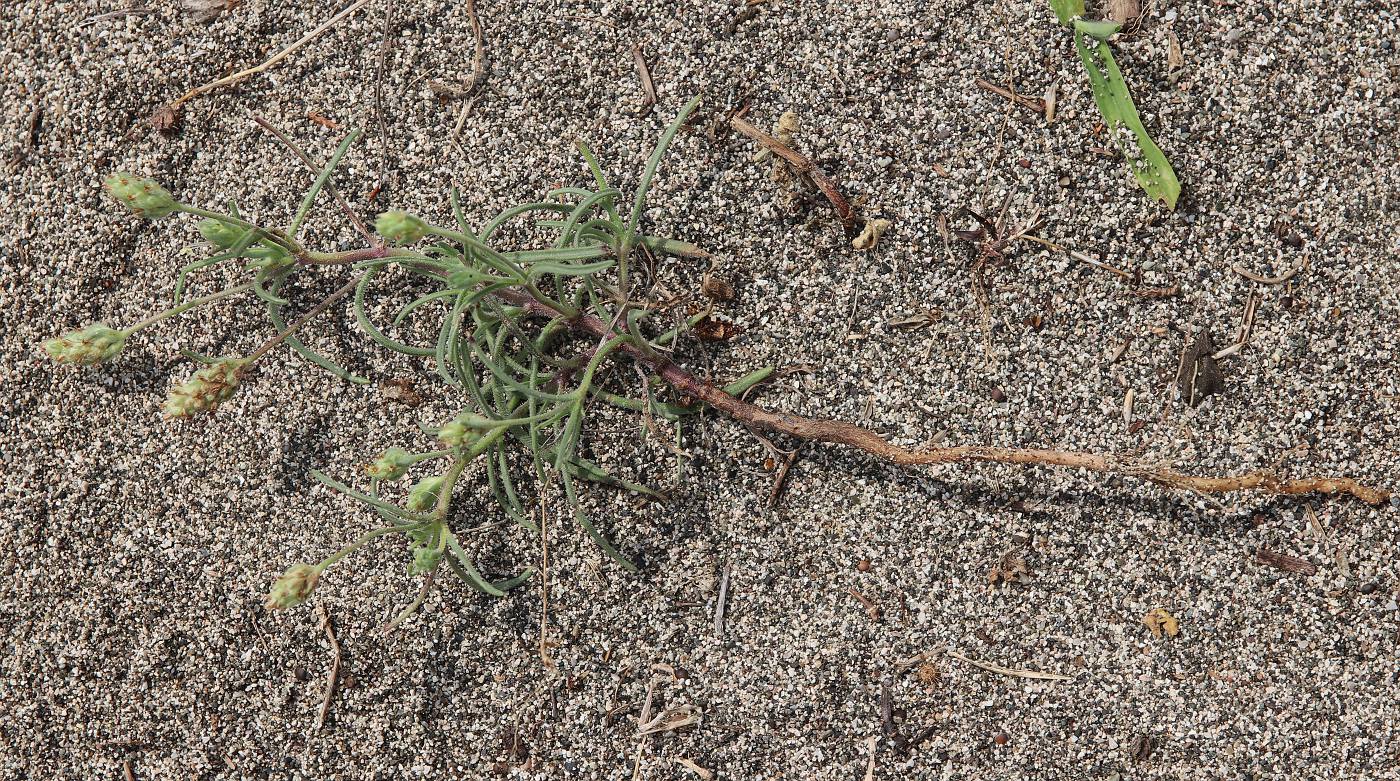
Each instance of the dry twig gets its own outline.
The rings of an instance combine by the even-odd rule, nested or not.
[[[323,603],[318,602],[317,607],[321,618],[322,626],[332,649],[332,659],[323,700],[314,724],[313,731],[319,731],[322,727],[330,709],[332,699],[337,687],[339,673],[341,665],[341,650],[333,628],[329,614]]]
[[[635,66],[644,96],[644,101],[639,111],[639,115],[647,113],[658,101],[656,90],[643,52],[639,43],[633,45],[632,52]]]
[[[748,122],[740,116],[736,115],[729,120],[731,126],[788,162],[800,174],[808,176],[829,200],[844,225],[850,225],[853,219],[853,210],[849,203],[840,192],[835,181],[818,168],[814,162],[783,144],[777,139]]]
[[[257,65],[194,88],[188,91],[161,109],[175,109],[194,98],[222,87],[231,85],[269,69],[302,47],[319,37],[327,31],[368,4],[371,0],[358,0],[311,31],[294,43],[275,54],[267,60]]]
[[[974,84],[980,88],[1000,96],[1015,104],[1023,107],[1038,115],[1052,116],[1047,113],[1047,101],[1041,99],[1019,94],[1010,90],[991,83],[981,78],[976,78]]]
[[[485,82],[485,51],[484,30],[475,6],[475,0],[466,0],[465,8],[472,25],[474,42],[474,50],[472,64],[472,76],[467,85],[457,93],[458,97],[468,97],[459,114],[451,136],[454,143],[459,136],[467,118],[475,104],[476,93]]]
[[[253,121],[272,135],[292,152],[314,175],[319,174],[321,167],[316,165],[285,133],[260,116],[250,115]],[[372,243],[378,244],[378,239],[368,228],[337,190],[332,179],[328,177],[323,188],[329,192],[358,232]]]
[[[955,651],[948,650],[944,651],[949,656],[971,664],[986,671],[1014,677],[1042,680],[1063,681],[1072,680],[1072,677],[1059,674],[1005,667],[991,663],[973,659]]]
[[[1271,285],[1277,285],[1288,281],[1300,272],[1308,267],[1310,259],[1305,257],[1303,261],[1292,269],[1282,275],[1275,277],[1266,277],[1250,271],[1238,265],[1232,265],[1231,270],[1238,275],[1259,283]]]
[[[717,637],[723,635],[725,613],[732,566],[730,562],[726,561],[719,584],[714,619],[714,630]]]

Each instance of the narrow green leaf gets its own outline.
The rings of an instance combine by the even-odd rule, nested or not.
[[[454,534],[450,530],[443,528],[448,547],[455,557],[454,562],[461,570],[453,570],[471,587],[493,596],[504,597],[505,592],[484,579],[471,559],[462,547]]]
[[[329,359],[312,350],[295,335],[288,335],[283,342],[287,346],[307,360],[341,378],[357,384],[368,384],[369,379],[352,373]],[[269,319],[279,333],[287,330],[288,326],[281,314],[279,305],[268,303],[266,309]],[[274,294],[280,290],[281,279],[276,284],[268,287]]]
[[[1085,4],[1084,0],[1050,0],[1050,4],[1062,25],[1069,26],[1074,18],[1083,16],[1085,12]]]
[[[370,282],[377,273],[379,269],[373,269],[365,273],[356,288],[352,306],[357,322],[360,327],[373,341],[390,350],[404,354],[418,356],[426,356],[435,355],[436,351],[431,348],[418,347],[397,341],[384,334],[370,321],[365,306],[365,293]]]
[[[662,158],[688,116],[699,105],[700,97],[696,96],[689,101],[664,132],[648,161],[637,188],[633,209],[626,227],[626,234],[634,234],[639,224],[647,195]]]
[[[1167,158],[1151,138],[1141,121],[1121,72],[1107,44],[1097,37],[1105,30],[1102,24],[1075,20],[1075,45],[1089,77],[1093,95],[1113,141],[1123,153],[1136,180],[1151,197],[1174,209],[1180,194],[1180,183]]]
[[[722,388],[728,395],[737,396],[768,378],[774,373],[776,367],[768,366],[754,371],[740,379]]]
[[[565,490],[566,499],[573,510],[576,521],[590,538],[603,552],[630,572],[638,572],[637,567],[617,550],[605,537],[598,532],[581,507],[572,480],[568,471],[563,469],[560,473]]]
[[[515,577],[491,582],[491,585],[502,592],[508,592],[518,587],[528,581],[533,575],[535,571],[533,567],[528,567]]]
[[[329,161],[319,174],[312,187],[307,193],[295,217],[285,235],[294,239],[300,227],[314,204],[315,200],[350,147],[361,135],[363,129],[357,128],[351,131],[341,143]]]
[[[354,489],[317,470],[311,470],[312,477],[320,482],[336,491],[347,495],[365,504],[385,512],[397,519],[413,521],[425,521],[429,519],[427,515],[410,512],[399,507]]]

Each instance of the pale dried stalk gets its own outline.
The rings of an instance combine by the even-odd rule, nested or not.
[[[173,109],[200,95],[222,87],[227,86],[267,70],[300,48],[312,41],[343,20],[368,4],[371,0],[359,0],[320,25],[294,43],[280,51],[262,63],[206,84],[193,88],[169,104],[166,108]]]

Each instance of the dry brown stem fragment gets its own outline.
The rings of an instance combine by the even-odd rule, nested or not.
[[[853,218],[853,210],[849,203],[840,192],[835,181],[816,166],[810,159],[786,146],[776,138],[736,115],[729,120],[732,127],[753,139],[763,146],[789,163],[798,173],[808,176],[829,200],[843,224],[849,225]]]
[[[1256,552],[1256,562],[1279,569],[1283,571],[1308,576],[1315,574],[1317,570],[1317,566],[1304,559],[1281,553],[1262,547]]]
[[[974,81],[975,85],[984,90],[1002,97],[1013,103],[1029,110],[1038,115],[1047,115],[1046,100],[1020,94],[977,77]]]

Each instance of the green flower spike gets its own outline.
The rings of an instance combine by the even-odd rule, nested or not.
[[[434,476],[421,479],[410,491],[406,503],[407,509],[411,512],[421,513],[431,511],[438,501],[440,492],[446,480],[446,476]]]
[[[170,193],[153,180],[140,178],[125,172],[115,172],[104,180],[103,187],[112,197],[135,214],[150,219],[158,219],[167,215],[176,210],[178,204]]]
[[[473,423],[485,422],[483,417],[474,413],[464,413],[441,428],[438,433],[438,438],[445,447],[452,448],[473,444],[480,436],[480,428]]]
[[[428,226],[422,219],[403,211],[394,210],[381,213],[375,223],[375,231],[388,242],[399,245],[412,244],[422,239],[427,234]]]
[[[436,570],[442,560],[442,552],[433,547],[419,546],[412,549],[412,562],[409,569],[410,575],[426,574]]]
[[[299,563],[287,569],[275,582],[264,604],[267,609],[284,609],[301,604],[307,600],[314,590],[319,579],[320,571],[317,567],[303,563]]]
[[[249,363],[247,358],[229,358],[220,360],[201,369],[189,380],[172,388],[164,404],[164,412],[169,419],[187,417],[197,412],[214,410],[221,403],[232,397],[241,382],[243,369]]]
[[[210,218],[202,220],[198,225],[199,232],[206,240],[218,247],[228,249],[236,245],[246,232],[219,220]]]
[[[415,461],[412,454],[400,447],[389,447],[375,461],[365,467],[367,473],[372,477],[383,480],[394,481],[398,480],[405,476],[409,468]]]
[[[41,343],[43,350],[54,360],[59,363],[68,363],[81,366],[94,365],[111,359],[122,351],[128,334],[111,328],[100,322]]]

